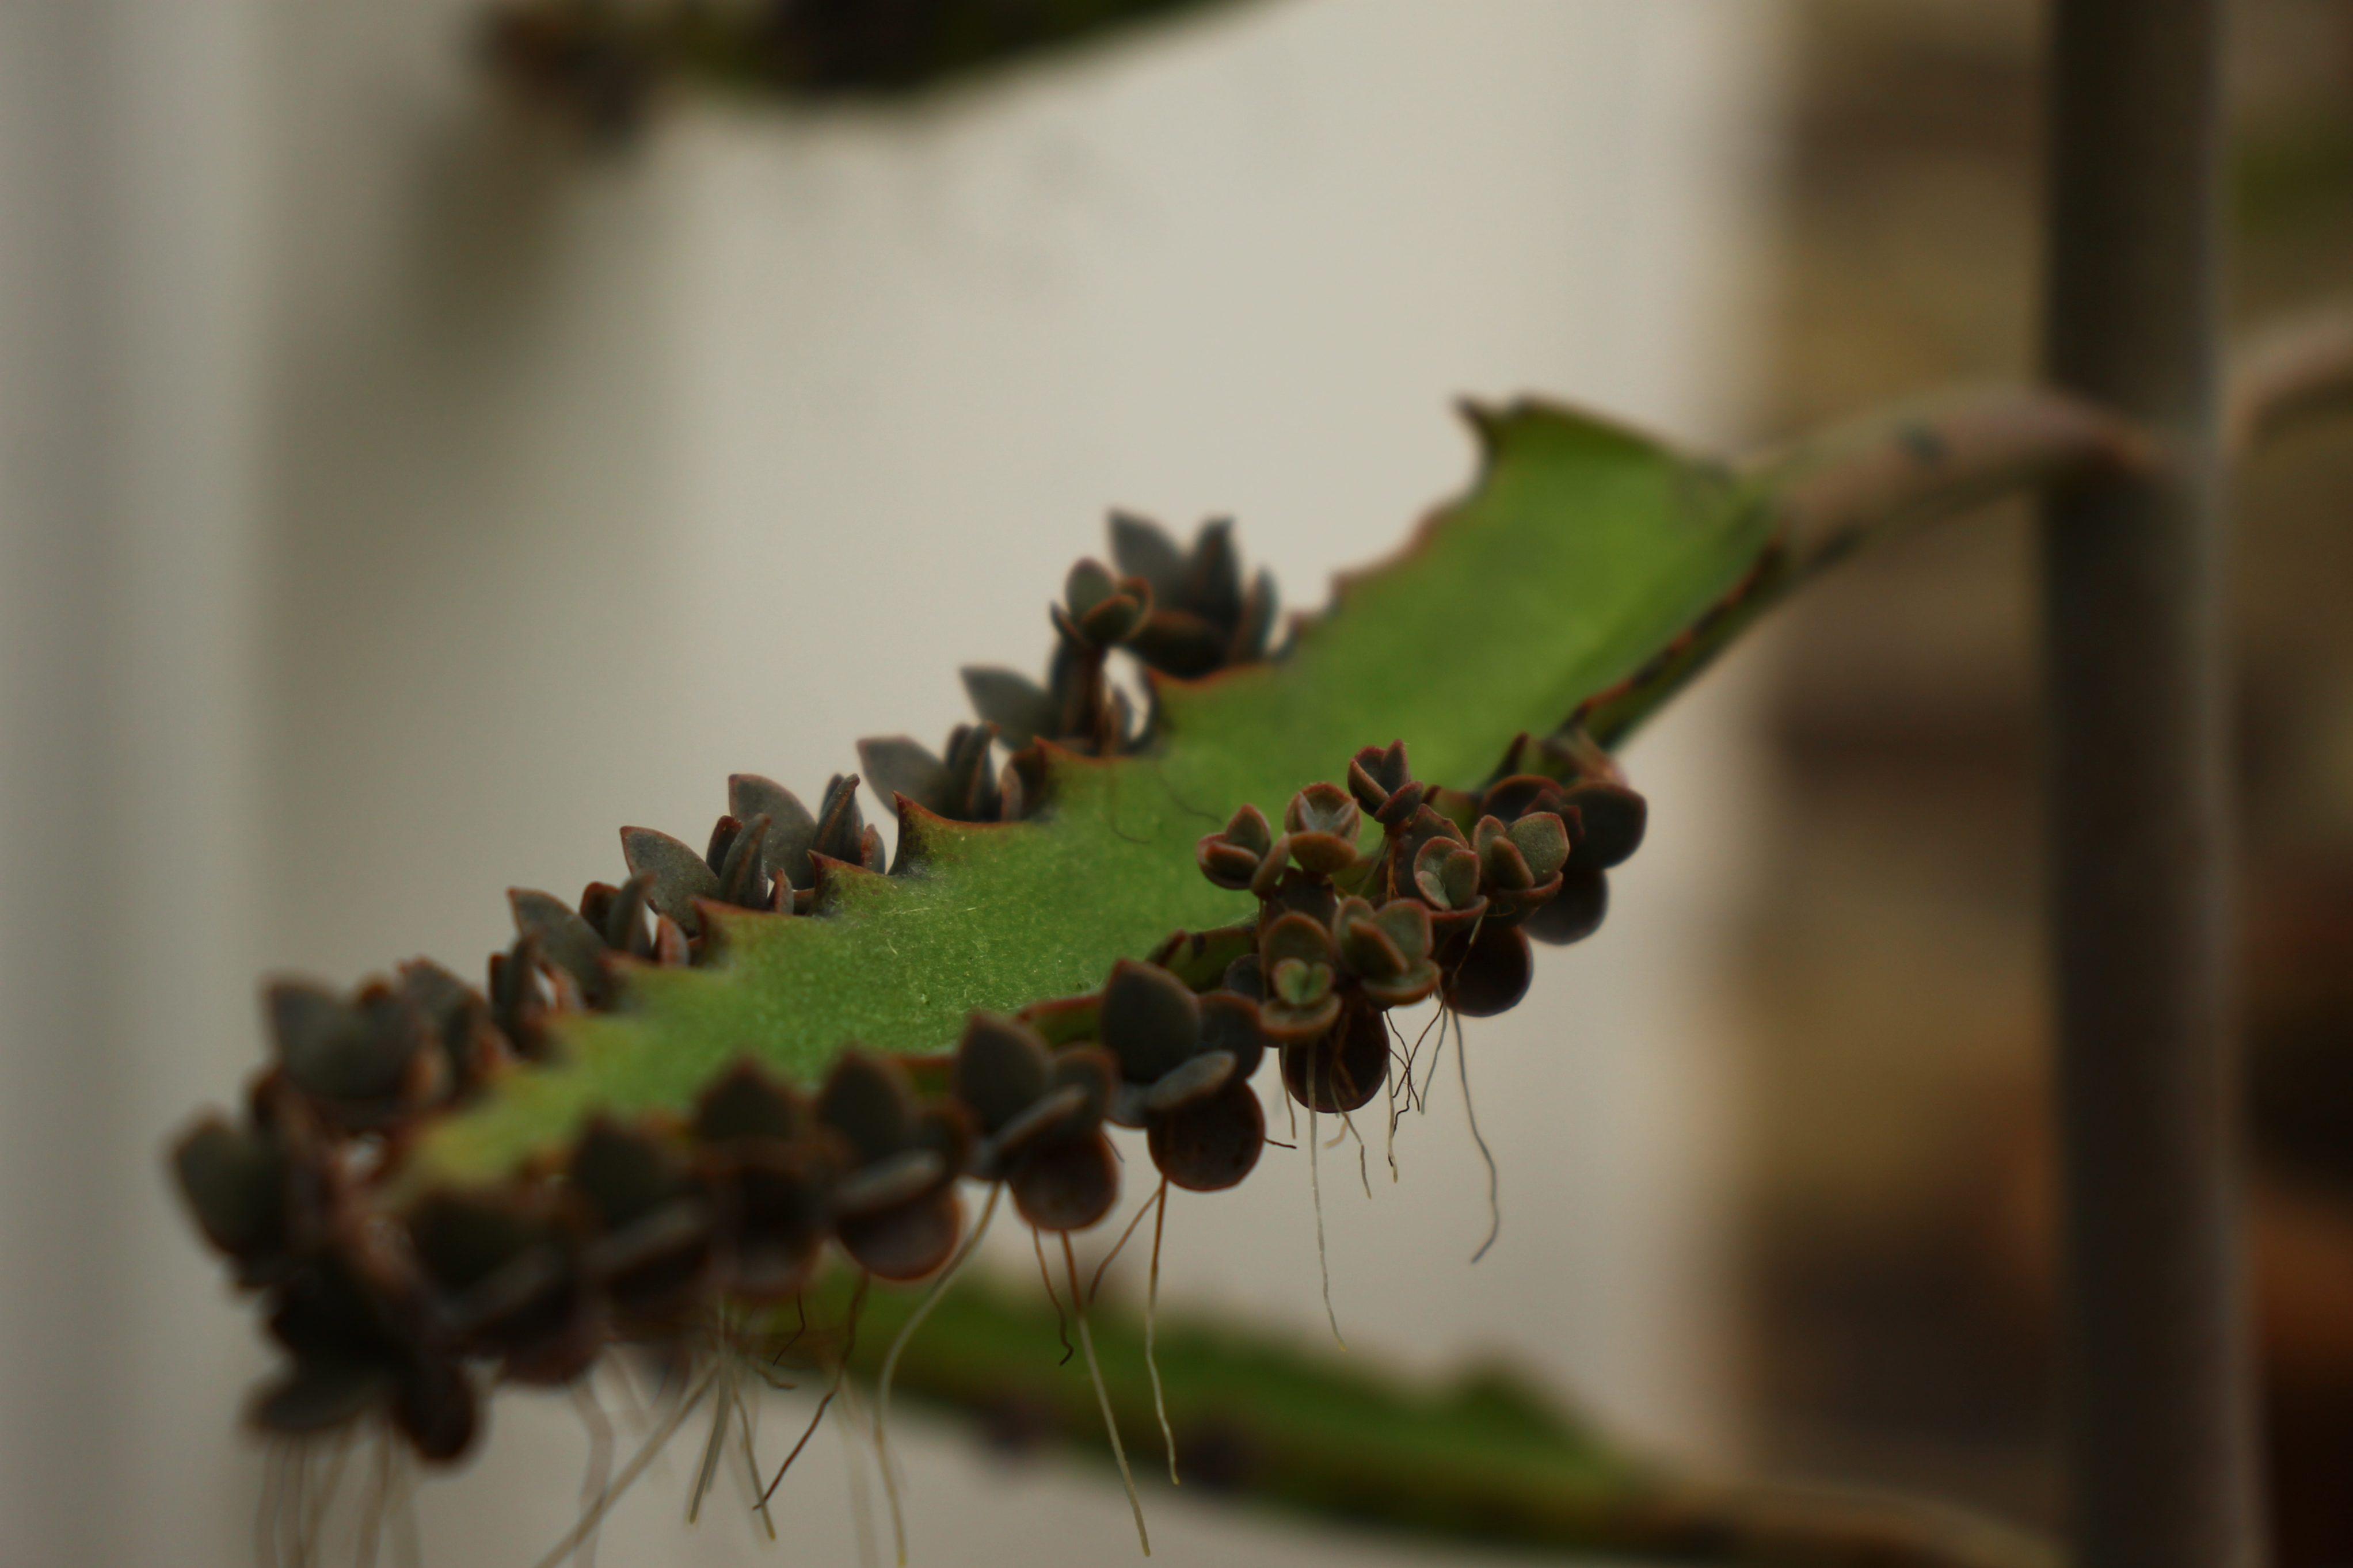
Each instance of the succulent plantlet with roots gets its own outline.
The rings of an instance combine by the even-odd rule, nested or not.
[[[887,1353],[875,1427],[901,1548],[905,1537],[887,1455],[888,1388],[907,1340],[977,1240],[961,1189],[1058,1238],[1081,1350],[1096,1364],[1071,1236],[1112,1214],[1125,1173],[1112,1132],[1137,1129],[1153,1170],[1151,1301],[1171,1190],[1215,1194],[1250,1177],[1268,1142],[1257,1069],[1271,1052],[1282,1092],[1306,1110],[1321,1248],[1316,1122],[1396,1091],[1391,1014],[1437,997],[1456,1031],[1526,992],[1531,941],[1577,941],[1599,924],[1609,873],[1640,844],[1644,810],[1598,744],[1561,721],[1732,591],[1770,540],[1768,510],[1728,476],[1589,420],[1528,406],[1479,416],[1486,474],[1397,562],[1343,584],[1334,608],[1275,645],[1272,582],[1246,574],[1222,521],[1182,547],[1148,522],[1113,519],[1112,564],[1081,562],[1048,611],[1056,641],[1044,681],[994,668],[964,672],[978,716],[936,753],[902,736],[861,744],[862,771],[900,817],[895,862],[860,811],[860,774],[836,775],[813,809],[765,777],[737,773],[703,848],[652,827],[623,830],[623,877],[589,884],[575,905],[532,889],[510,893],[516,934],[479,992],[423,962],[348,994],[288,982],[268,994],[274,1053],[237,1118],[205,1118],[174,1148],[174,1173],[197,1221],[290,1357],[252,1409],[264,1430],[299,1436],[376,1422],[429,1463],[458,1459],[480,1431],[479,1392],[499,1382],[575,1387],[617,1346],[658,1352],[688,1367],[664,1429],[713,1402],[697,1498],[735,1429],[748,1463],[758,1382],[785,1356],[826,1372],[829,1406],[847,1362],[807,1336],[804,1296],[836,1256],[867,1281],[934,1283]],[[595,1494],[569,1543],[584,1542],[649,1456],[638,1454]],[[1141,668],[1141,712],[1110,677],[1115,656]]]

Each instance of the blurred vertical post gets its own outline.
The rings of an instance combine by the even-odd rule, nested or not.
[[[2051,499],[2042,531],[2050,716],[2051,833],[2066,1186],[2071,1483],[2075,1562],[2083,1568],[2247,1568],[2261,1561],[2235,1157],[2223,510],[2217,430],[2221,0],[2057,0],[2053,27],[2045,354],[2052,381],[2144,419],[2163,438],[2170,459],[2160,477],[2086,487]]]

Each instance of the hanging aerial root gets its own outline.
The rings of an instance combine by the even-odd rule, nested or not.
[[[1164,1436],[1171,1485],[1180,1485],[1176,1462],[1176,1448],[1169,1420],[1155,1351],[1156,1301],[1165,1222],[1168,1194],[1168,1182],[1163,1178],[1155,1201],[1155,1220],[1149,1270],[1145,1321],[1145,1348],[1146,1367],[1154,1394],[1155,1415]]]
[[[842,1393],[849,1362],[855,1347],[857,1331],[872,1277],[861,1269],[849,1307],[843,1346],[832,1377],[805,1430],[760,1495],[759,1502],[764,1505],[768,1502],[819,1426],[836,1397]]]
[[[1070,1289],[1074,1304],[1082,1347],[1105,1424],[1108,1437],[1133,1512],[1143,1556],[1151,1557],[1151,1547],[1140,1500],[1094,1349],[1084,1304],[1080,1300],[1077,1264],[1068,1231],[1060,1233]]]
[[[581,1494],[581,1507],[586,1510],[601,1495],[610,1478],[614,1441],[613,1426],[594,1390],[589,1374],[585,1373],[567,1386],[589,1439],[589,1455]],[[576,1552],[574,1568],[594,1568],[597,1534],[592,1531],[582,1542]]]
[[[892,1386],[900,1359],[911,1339],[982,1242],[1003,1193],[1002,1184],[992,1184],[983,1211],[965,1242],[911,1313],[892,1341],[884,1357],[877,1384],[875,1424],[875,1450],[888,1504],[897,1563],[906,1568],[908,1553],[902,1503],[889,1448],[887,1427]]]
[[[698,1523],[701,1504],[716,1475],[736,1394],[737,1372],[723,1352],[721,1363],[716,1369],[712,1426],[691,1492],[685,1516],[688,1525]]]
[[[1057,1332],[1064,1353],[1057,1365],[1066,1365],[1076,1352],[1068,1332],[1068,1320],[1051,1279],[1044,1255],[1041,1232],[1032,1225],[1033,1247],[1040,1271],[1041,1279],[1050,1303],[1054,1306],[1057,1316]]]
[[[871,1496],[866,1480],[866,1464],[871,1446],[865,1429],[863,1410],[853,1384],[842,1388],[841,1419],[835,1424],[841,1446],[858,1558],[860,1568],[881,1568],[881,1558],[872,1517]]]
[[[1479,1128],[1468,1078],[1467,1049],[1460,1014],[1454,1016],[1458,1073],[1471,1134],[1485,1165],[1491,1223],[1488,1234],[1470,1260],[1474,1264],[1481,1261],[1494,1243],[1500,1232],[1499,1171],[1492,1152]]]
[[[751,1401],[743,1397],[739,1384],[735,1402],[748,1483],[748,1494],[753,1500],[752,1506],[759,1515],[769,1542],[778,1540],[776,1527],[763,1489],[756,1455],[755,1435]]]
[[[1113,1246],[1098,1263],[1090,1279],[1085,1299],[1090,1305],[1098,1299],[1106,1276],[1111,1267],[1124,1250],[1146,1215],[1152,1212],[1155,1200],[1147,1198],[1137,1209]],[[1162,1186],[1166,1184],[1164,1177]]]
[[[720,1373],[714,1366],[681,1398],[675,1409],[661,1418],[633,1458],[564,1538],[536,1563],[535,1568],[555,1568],[600,1526],[603,1520],[649,1465],[712,1387]]]
[[[1323,1300],[1331,1331],[1336,1343],[1345,1351],[1348,1347],[1337,1321],[1332,1296],[1323,1206],[1321,1199],[1316,1112],[1311,1105],[1309,1110],[1307,1144],[1310,1156],[1311,1195],[1314,1216],[1317,1252]]]

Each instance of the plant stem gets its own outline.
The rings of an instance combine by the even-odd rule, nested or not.
[[[2353,406],[2353,303],[2312,310],[2253,335],[2232,359],[2223,423],[2226,449],[2234,459],[2249,452],[2267,439],[2315,417]]]
[[[2073,1538],[2081,1568],[2242,1568],[2259,1561],[2228,1027],[2231,996],[2220,359],[2218,350],[2221,0],[2058,0],[2053,31],[2045,357],[2052,384],[2135,418],[2160,443],[2161,467],[2072,485],[2052,497],[2042,528],[2049,705],[2050,849],[2066,1202],[2069,1436]]]

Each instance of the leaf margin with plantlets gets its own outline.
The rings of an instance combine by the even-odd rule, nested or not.
[[[1004,1012],[1092,989],[1116,958],[1145,958],[1174,932],[1216,929],[1248,911],[1192,872],[1189,849],[1203,829],[1246,802],[1271,810],[1361,746],[1404,738],[1431,778],[1474,784],[1519,734],[1551,735],[1587,699],[1653,662],[1752,575],[1775,547],[1777,513],[1769,489],[1615,424],[1525,400],[1496,411],[1466,406],[1482,458],[1477,479],[1388,559],[1338,578],[1330,609],[1299,624],[1279,659],[1238,663],[1193,679],[1150,672],[1155,731],[1144,752],[1102,757],[1044,742],[1030,786],[1048,796],[1042,819],[973,825],[906,805],[898,876],[824,865],[809,921],[714,910],[720,960],[686,969],[631,967],[617,1006],[563,1017],[550,1061],[502,1079],[482,1100],[434,1127],[413,1152],[417,1177],[448,1181],[491,1179],[568,1133],[595,1110],[681,1109],[696,1089],[745,1049],[807,1083],[849,1041],[892,1055],[945,1054],[971,1009]],[[1623,607],[1593,593],[1580,569],[1601,560],[1638,595]],[[1413,628],[1413,622],[1470,604],[1450,637]],[[943,917],[963,910],[975,928],[939,941]],[[1247,750],[1250,770],[1220,765]]]
[[[739,773],[704,851],[651,827],[621,830],[628,879],[563,900],[512,889],[517,934],[480,993],[421,959],[350,995],[292,983],[271,989],[277,1060],[252,1082],[244,1124],[206,1117],[173,1150],[182,1192],[292,1359],[253,1406],[262,1427],[294,1437],[381,1415],[426,1459],[451,1461],[473,1446],[486,1382],[563,1383],[616,1342],[692,1347],[724,1331],[729,1305],[789,1295],[833,1243],[873,1279],[917,1280],[967,1253],[960,1178],[1011,1194],[1023,1221],[1066,1237],[1110,1212],[1121,1176],[1103,1122],[1138,1128],[1166,1184],[1210,1193],[1246,1178],[1266,1142],[1251,1072],[1270,1055],[1294,1100],[1343,1112],[1395,1083],[1387,1012],[1439,993],[1458,1015],[1502,1012],[1526,990],[1530,940],[1580,941],[1600,922],[1608,872],[1640,843],[1644,808],[1602,749],[1554,720],[1578,695],[1654,658],[1777,546],[1772,498],[1728,472],[1603,422],[1525,403],[1472,416],[1483,459],[1478,481],[1388,562],[1340,580],[1328,613],[1298,622],[1274,657],[1271,579],[1245,582],[1227,524],[1204,526],[1188,552],[1134,519],[1113,519],[1114,568],[1082,560],[1050,615],[1059,640],[1048,679],[967,670],[981,717],[935,754],[903,736],[862,743],[867,768],[895,782],[901,851],[886,872],[881,835],[860,816],[857,774],[834,776],[813,812],[772,781]],[[1337,755],[1376,723],[1430,747],[1453,783],[1415,778],[1403,739]],[[1119,651],[1145,666],[1148,706],[1141,715],[1106,671]],[[993,780],[986,768],[1000,729],[1025,738]],[[1243,803],[1216,833],[1203,799]],[[1026,936],[1034,973],[1003,960]]]

